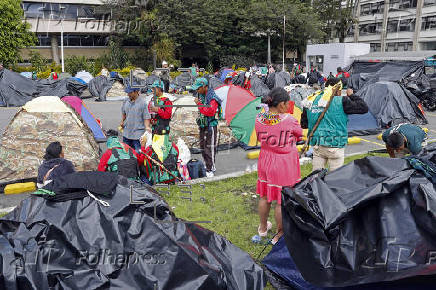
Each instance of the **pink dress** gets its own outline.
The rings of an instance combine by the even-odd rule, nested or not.
[[[302,130],[297,120],[293,118],[290,114],[269,114],[260,113],[256,120],[255,126],[257,137],[261,144],[261,148],[258,163],[258,171],[257,192],[261,197],[267,196],[268,203],[276,200],[281,205],[281,190],[283,186],[294,186],[301,178],[298,151],[296,147],[296,142],[302,137]]]

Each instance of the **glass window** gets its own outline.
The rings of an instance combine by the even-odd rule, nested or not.
[[[65,18],[63,19],[73,20],[77,19],[79,5],[67,4],[63,4],[62,7],[65,7],[63,13],[65,14],[63,14]]]
[[[436,28],[436,17],[432,16],[433,17],[426,17],[422,19],[421,31],[422,30],[435,30]]]
[[[23,2],[22,7],[23,7],[24,15],[27,18],[36,18],[44,16],[42,11],[44,8],[44,7],[43,3]]]
[[[390,33],[394,33],[398,31],[398,20],[389,20],[388,23],[387,28],[387,32]]]
[[[68,42],[67,46],[80,46],[81,44],[80,39],[82,38],[78,35],[68,35]]]
[[[381,51],[381,44],[379,43],[371,43],[370,46],[370,51],[373,52],[377,52]]]
[[[83,35],[81,38],[81,46],[94,46],[94,36],[90,35]]]
[[[415,19],[405,19],[400,21],[399,28],[400,31],[414,31],[415,29]]]
[[[96,36],[95,40],[94,41],[94,46],[107,46],[109,38],[108,36]]]
[[[36,36],[38,37],[38,45],[41,46],[51,46],[51,37],[46,35],[47,34],[42,34],[44,35],[40,35]]]
[[[85,18],[95,18],[95,12],[94,14],[95,8],[89,5],[80,5],[78,9],[78,17]]]
[[[365,5],[361,5],[361,15],[368,15],[370,14],[371,4],[363,4]]]
[[[436,5],[436,0],[424,0],[424,6]]]

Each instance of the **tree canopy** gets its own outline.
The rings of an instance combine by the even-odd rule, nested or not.
[[[225,1],[203,0],[168,0],[164,1],[154,0],[144,1],[145,5],[137,7],[139,1],[131,0],[109,0],[108,5],[112,8],[114,20],[133,21],[141,21],[141,28],[119,36],[125,41],[134,40],[149,49],[156,51],[158,58],[180,58],[186,55],[187,50],[193,52],[191,57],[203,57],[206,64],[210,61],[221,66],[224,58],[230,56],[242,57],[247,60],[266,62],[267,57],[266,52],[268,33],[271,37],[272,60],[281,60],[283,35],[283,16],[286,16],[286,25],[285,46],[287,50],[297,50],[300,54],[305,51],[305,47],[309,39],[315,42],[323,41],[331,34],[327,28],[332,26],[326,15],[335,9],[334,24],[338,26],[346,18],[337,16],[342,7],[323,4],[321,8],[313,5],[311,1],[299,0],[245,0]],[[327,1],[315,0],[316,5]],[[333,0],[334,3],[341,0]]]
[[[22,21],[23,13],[21,6],[21,1],[13,0],[0,0],[0,41],[1,45],[0,54],[0,62],[6,65],[15,63],[20,60],[19,49],[35,44],[36,40],[34,33],[30,32],[30,25],[27,23]]]

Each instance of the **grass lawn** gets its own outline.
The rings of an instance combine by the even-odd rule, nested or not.
[[[175,186],[170,189],[170,195],[166,193],[162,195],[173,209],[177,217],[192,221],[209,221],[209,223],[202,223],[201,225],[224,236],[234,244],[250,254],[255,259],[259,256],[264,246],[251,243],[251,237],[257,233],[257,228],[259,224],[259,218],[257,212],[257,206],[258,198],[255,193],[256,189],[257,173],[255,172],[244,176],[205,184],[204,187],[200,185],[192,185],[192,196],[188,193],[182,193],[187,189]],[[301,167],[301,173],[303,177],[309,175],[312,169],[312,164],[306,164]],[[346,158],[345,162],[347,163],[353,160],[365,157],[366,155],[357,155]],[[269,251],[272,246],[268,246],[264,252],[260,257],[260,261]],[[269,220],[275,224],[274,219],[272,209]],[[275,225],[270,232],[271,238],[275,229]],[[162,193],[164,189],[157,189]]]

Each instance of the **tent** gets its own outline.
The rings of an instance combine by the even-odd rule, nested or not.
[[[391,125],[392,121],[397,120],[402,120],[416,124],[427,124],[427,121],[421,108],[420,109],[419,99],[402,85],[398,83],[386,81],[381,81],[374,83],[368,83],[356,93],[367,103],[369,110],[375,118],[377,122],[378,128],[385,128]]]
[[[0,263],[4,266],[0,274],[0,289],[187,289],[247,289],[262,290],[266,283],[263,269],[246,253],[221,236],[199,225],[175,217],[168,205],[152,187],[131,182],[121,178],[109,177],[107,172],[87,172],[80,176],[90,178],[100,185],[95,190],[86,188],[110,205],[105,207],[87,195],[81,199],[56,202],[33,196],[26,199],[12,212],[0,219],[0,241],[2,248]],[[77,188],[76,173],[65,176],[66,183],[59,182],[62,191],[87,193],[82,187]],[[101,193],[103,185],[109,190]],[[111,186],[115,178],[115,188]],[[104,175],[104,179],[98,175]]]
[[[99,162],[99,147],[95,140],[92,132],[73,109],[64,103],[57,96],[48,96],[36,98],[28,103],[18,111],[6,128],[1,138],[0,151],[0,183],[5,183],[36,178],[38,166],[42,163],[45,150],[49,143],[56,141],[60,141],[64,149],[66,159],[71,160],[77,170],[96,170]]]
[[[62,97],[68,95],[73,95],[80,96],[82,92],[86,89],[86,85],[72,79],[66,79],[53,81],[45,79],[41,80],[32,80],[12,71],[3,68],[0,72],[0,103],[3,103],[7,106],[22,106],[27,102],[39,96],[55,96]]]
[[[192,85],[195,80],[190,72],[182,72],[179,76],[175,77],[175,78],[172,83],[177,88],[182,87],[186,87]]]
[[[397,280],[422,275],[436,275],[436,270],[433,258],[430,254],[436,247],[436,222],[434,197],[436,193],[434,185],[436,181],[436,145],[431,143],[419,157],[399,158],[372,157],[356,160],[328,174],[325,170],[314,172],[292,188],[285,188],[282,192],[282,216],[285,241],[292,258],[305,280],[319,287],[338,287]]]
[[[106,141],[106,137],[101,125],[99,121],[89,110],[86,106],[81,99],[75,96],[67,96],[60,99],[64,102],[70,105],[74,109],[76,113],[80,115],[82,119],[91,130],[93,134],[96,141],[98,142],[102,142]]]
[[[263,97],[267,95],[271,91],[263,81],[264,80],[260,79],[257,75],[252,75],[250,79],[251,87],[250,89],[255,96],[258,97]]]
[[[89,82],[88,87],[89,91],[92,96],[98,98],[95,100],[102,101],[106,101],[106,96],[108,92],[112,87],[114,81],[103,75],[94,78]]]

